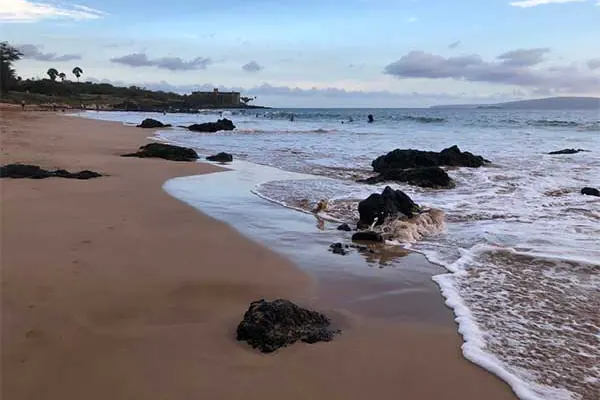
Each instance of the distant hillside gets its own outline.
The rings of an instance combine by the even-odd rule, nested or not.
[[[523,109],[532,110],[600,110],[600,98],[590,97],[554,97],[550,98],[517,101],[493,104],[451,105],[440,105],[430,107],[437,109],[444,108],[465,109],[498,109],[519,110]]]

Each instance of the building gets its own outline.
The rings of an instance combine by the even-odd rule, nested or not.
[[[190,99],[194,104],[198,106],[227,107],[236,107],[241,105],[240,100],[240,92],[221,92],[216,88],[211,92],[194,92],[190,95]]]

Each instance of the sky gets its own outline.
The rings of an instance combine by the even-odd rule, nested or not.
[[[50,67],[69,74],[75,65],[84,69],[83,79],[186,93],[195,90],[235,90],[257,98],[257,104],[279,107],[424,107],[437,104],[484,103],[564,95],[600,96],[600,0],[229,0],[221,3],[210,0],[90,0],[60,1],[0,0],[0,39],[20,49],[25,56],[15,66],[19,75],[25,78],[43,78]]]

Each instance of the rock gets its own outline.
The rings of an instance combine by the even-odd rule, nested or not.
[[[169,124],[164,124],[161,122],[157,120],[149,118],[142,120],[141,124],[137,125],[137,127],[144,128],[156,128],[171,127],[171,125]]]
[[[287,300],[279,299],[271,302],[263,299],[251,303],[237,329],[237,340],[246,342],[254,348],[258,349],[265,353],[269,353],[299,341],[312,344],[321,341],[327,342],[332,340],[334,336],[341,332],[329,328],[330,320],[324,315],[314,311],[302,308]]]
[[[585,195],[594,196],[600,197],[600,190],[596,189],[597,188],[586,187],[581,190],[581,194]]]
[[[344,255],[348,254],[348,250],[346,250],[350,247],[347,245],[345,246],[341,243],[335,243],[331,245],[330,246],[330,251],[335,254]]]
[[[359,203],[358,208],[360,219],[357,228],[362,229],[370,227],[375,220],[377,225],[381,225],[388,216],[395,216],[402,214],[408,217],[412,217],[414,212],[419,212],[420,208],[410,197],[400,190],[393,191],[388,185],[381,194],[373,194]]]
[[[92,171],[86,170],[74,173],[69,172],[65,170],[54,170],[56,171],[45,170],[38,166],[25,164],[8,164],[8,165],[0,167],[0,178],[8,178],[21,179],[25,178],[36,179],[42,179],[52,177],[56,177],[85,180],[103,176],[100,174]]]
[[[580,149],[563,149],[561,150],[550,152],[547,154],[552,155],[571,154],[575,154],[581,152],[585,152],[588,150]]]
[[[54,172],[54,176],[66,178],[75,179],[85,180],[98,177],[101,177],[102,175],[93,171],[88,170],[84,170],[76,173],[71,173],[65,170],[57,170],[55,171]]]
[[[476,156],[469,152],[461,152],[459,148],[455,145],[440,152],[424,151],[409,149],[397,149],[383,156],[381,156],[372,162],[372,166],[375,172],[384,173],[390,170],[407,169],[425,167],[447,166],[480,167],[490,162],[480,156]]]
[[[353,235],[352,238],[353,241],[361,241],[376,242],[380,243],[384,242],[384,240],[383,236],[379,233],[372,231],[361,231],[363,232],[358,232]]]
[[[377,176],[360,181],[358,182],[363,183],[374,184],[387,181],[405,182],[409,184],[422,187],[439,189],[442,188],[449,189],[455,187],[455,183],[444,170],[438,167],[426,167],[422,168],[400,169],[393,169],[385,171]]]
[[[352,229],[348,224],[344,223],[337,227],[337,230],[349,232],[350,231],[352,231]]]
[[[188,130],[199,132],[205,132],[212,133],[224,130],[227,131],[235,130],[235,126],[231,120],[225,118],[219,120],[216,122],[212,122],[197,124],[195,124],[188,126]]]
[[[161,158],[174,161],[192,161],[198,159],[198,155],[193,149],[161,143],[150,143],[139,148],[138,152],[129,154],[122,155],[122,157],[156,158]]]
[[[217,162],[231,162],[233,161],[233,157],[231,154],[223,152],[218,153],[218,154],[206,157],[207,160]]]

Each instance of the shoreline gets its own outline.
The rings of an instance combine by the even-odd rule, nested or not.
[[[329,344],[297,345],[265,357],[234,341],[232,333],[250,301],[265,297],[285,297],[313,307],[314,283],[288,260],[240,235],[232,227],[200,213],[166,194],[161,187],[168,178],[223,171],[207,163],[175,163],[162,160],[123,159],[117,155],[136,149],[153,132],[111,123],[46,114],[2,111],[2,146],[3,162],[32,162],[47,168],[92,169],[109,176],[90,181],[44,180],[2,180],[2,261],[2,326],[3,394],[12,399],[31,398],[43,392],[46,399],[83,398],[186,398],[200,394],[215,398],[239,398],[249,392],[265,398],[363,398],[367,396],[423,398],[504,399],[515,398],[506,383],[462,358],[457,328],[431,328],[354,315],[341,315],[344,333]]]

